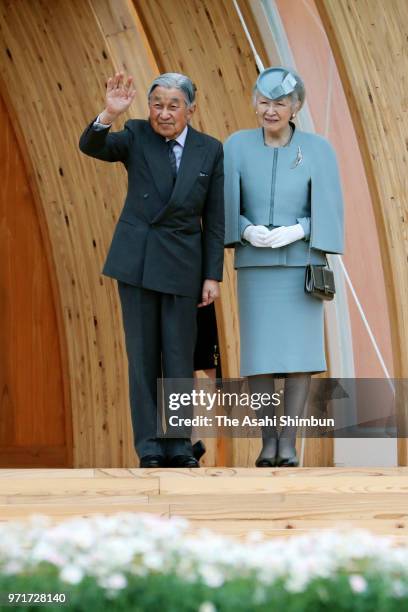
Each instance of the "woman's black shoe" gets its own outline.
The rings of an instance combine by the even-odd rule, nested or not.
[[[262,449],[255,463],[256,467],[275,467],[276,463],[277,446],[278,442],[277,437],[271,436],[263,439]]]
[[[276,459],[276,465],[279,467],[296,467],[299,465],[299,461],[297,456],[296,454],[290,457],[282,457],[278,455]]]
[[[296,452],[296,438],[281,437],[279,438],[276,462],[277,467],[298,467],[299,461]],[[280,451],[283,451],[283,455],[284,456],[280,455]]]
[[[263,467],[267,467],[265,468],[271,467],[275,467],[276,465],[276,461],[275,457],[259,457],[256,461],[256,467],[262,468]]]

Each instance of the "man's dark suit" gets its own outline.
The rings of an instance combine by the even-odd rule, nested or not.
[[[203,279],[222,280],[224,246],[223,153],[221,142],[189,127],[177,177],[174,186],[166,140],[154,131],[147,120],[128,120],[121,132],[108,133],[108,129],[97,131],[91,122],[80,137],[80,148],[83,153],[105,161],[124,163],[128,173],[128,192],[102,273],[117,279],[121,299],[129,366],[130,397],[136,449],[140,457],[167,453],[171,456],[191,453],[191,440],[168,441],[166,451],[156,435],[157,378],[191,378],[193,374],[193,356],[196,332],[196,306],[200,298]]]

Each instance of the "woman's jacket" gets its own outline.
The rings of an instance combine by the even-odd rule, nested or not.
[[[294,130],[291,141],[287,146],[274,148],[265,145],[262,128],[240,131],[231,135],[224,144],[225,192],[225,247],[235,247],[235,259],[234,264],[236,268],[256,266],[305,266],[309,260],[309,243],[311,247],[310,263],[325,264],[325,253],[343,253],[344,229],[342,192],[335,152],[329,142],[319,135],[300,131],[291,123]],[[275,249],[254,247],[242,238],[243,231],[249,224],[264,225],[269,228],[292,225],[300,222],[305,231],[305,238],[287,246]]]

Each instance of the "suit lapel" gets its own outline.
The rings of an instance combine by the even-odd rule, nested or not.
[[[187,134],[184,148],[173,193],[170,200],[176,200],[182,202],[189,192],[201,169],[203,162],[203,142],[200,133],[189,126]]]
[[[159,220],[171,209],[173,202],[181,203],[184,201],[197,178],[205,158],[205,151],[200,133],[189,126],[186,138],[183,152],[175,184],[168,203],[158,214],[155,218],[155,221]]]
[[[168,203],[173,187],[173,180],[166,141],[163,137],[156,133],[148,122],[147,127],[147,138],[143,148],[145,157],[161,199],[164,205]]]

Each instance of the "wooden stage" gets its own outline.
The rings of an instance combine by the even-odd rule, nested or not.
[[[0,520],[24,519],[31,514],[46,514],[56,521],[75,516],[87,517],[96,513],[111,514],[119,512],[147,512],[165,517],[182,516],[190,520],[192,528],[205,527],[220,533],[241,537],[253,530],[262,532],[267,537],[286,536],[343,525],[368,529],[374,533],[391,535],[398,541],[408,542],[408,467],[393,468],[274,468],[268,469],[246,468],[154,469],[0,469]]]

